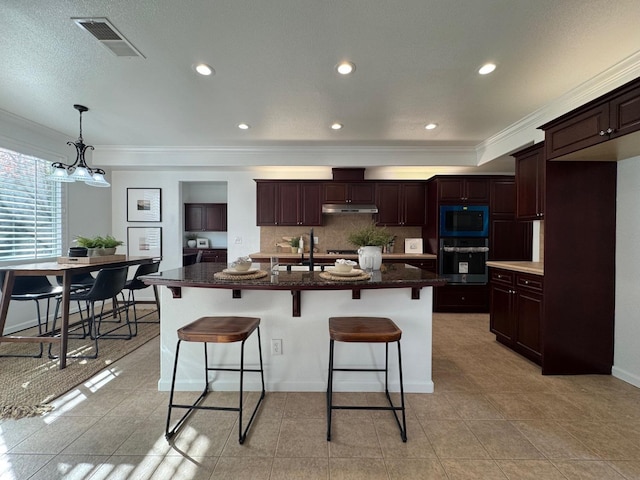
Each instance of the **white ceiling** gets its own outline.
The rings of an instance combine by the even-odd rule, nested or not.
[[[76,138],[79,118],[72,104],[84,104],[91,109],[83,117],[83,134],[88,144],[111,146],[195,147],[228,146],[475,146],[635,53],[640,49],[640,3],[636,0],[138,0],[3,0],[0,4],[0,109]],[[71,17],[106,17],[146,58],[117,58],[93,37],[75,25]],[[340,77],[333,68],[341,60],[350,60],[358,66],[351,77]],[[211,77],[197,76],[191,68],[195,62],[209,63],[217,72]],[[481,77],[476,70],[487,61],[499,66],[493,74]],[[422,126],[431,121],[441,125],[437,130],[427,131]],[[328,128],[335,120],[345,125],[340,132]],[[243,132],[235,125],[246,121],[253,128]]]

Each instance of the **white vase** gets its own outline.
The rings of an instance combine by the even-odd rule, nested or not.
[[[187,244],[189,248],[195,248],[197,243],[196,241],[197,240],[191,239],[187,241]]]
[[[360,268],[364,270],[380,270],[382,262],[382,247],[378,246],[363,246],[358,249],[359,261]]]

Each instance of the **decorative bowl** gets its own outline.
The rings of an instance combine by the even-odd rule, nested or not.
[[[252,262],[251,258],[247,257],[240,257],[233,262],[232,261],[231,267],[237,271],[247,271],[251,268]]]
[[[356,262],[349,260],[342,259],[338,259],[335,263],[334,271],[341,273],[347,273],[351,271],[356,264]]]

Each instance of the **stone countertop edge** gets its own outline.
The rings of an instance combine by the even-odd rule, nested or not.
[[[518,272],[527,273],[543,276],[544,274],[544,262],[520,261],[487,261],[487,267],[499,268]]]

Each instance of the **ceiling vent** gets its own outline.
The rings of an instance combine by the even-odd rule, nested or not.
[[[121,57],[136,57],[145,58],[124,36],[120,34],[116,28],[105,18],[72,18],[75,24],[92,35],[105,47],[116,56]]]

